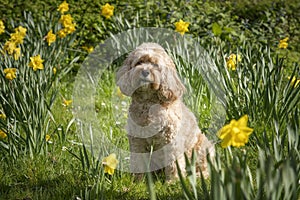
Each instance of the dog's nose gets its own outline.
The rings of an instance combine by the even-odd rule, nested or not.
[[[141,72],[144,77],[146,77],[150,74],[149,70],[142,70],[142,72]]]

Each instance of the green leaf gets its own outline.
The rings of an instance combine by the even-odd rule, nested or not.
[[[214,22],[212,25],[212,31],[215,36],[220,36],[222,33],[222,28],[218,23]]]

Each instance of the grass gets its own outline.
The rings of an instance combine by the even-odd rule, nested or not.
[[[24,43],[20,45],[23,56],[17,61],[10,55],[0,56],[0,114],[4,112],[8,117],[0,119],[0,129],[8,133],[8,137],[0,140],[0,199],[298,199],[300,174],[299,139],[300,87],[287,76],[300,77],[298,32],[294,27],[299,23],[293,9],[297,10],[297,3],[290,7],[279,1],[274,2],[267,10],[268,0],[255,4],[242,11],[243,5],[249,5],[244,0],[237,3],[209,1],[205,2],[189,1],[186,6],[180,1],[176,7],[172,1],[147,3],[137,0],[130,2],[115,2],[116,8],[114,18],[105,21],[101,16],[94,16],[101,3],[95,5],[86,13],[86,3],[80,8],[75,6],[77,2],[70,1],[71,11],[78,23],[77,32],[48,46],[44,38],[50,27],[57,32],[61,27],[58,22],[60,14],[25,13],[25,18],[18,22],[19,14],[7,11],[2,12],[18,17],[10,23],[8,17],[3,17],[7,29],[4,35],[0,35],[1,50],[15,27],[22,25],[28,29]],[[178,72],[187,89],[183,99],[196,116],[200,127],[216,144],[217,153],[216,158],[210,162],[210,179],[195,178],[193,159],[187,161],[190,170],[188,176],[168,184],[162,174],[156,173],[144,177],[142,181],[138,181],[128,171],[128,143],[125,129],[128,107],[131,100],[119,92],[115,82],[115,73],[123,61],[126,55],[119,56],[107,69],[102,69],[100,65],[89,65],[88,53],[82,51],[82,45],[95,45],[109,38],[114,38],[110,34],[121,32],[129,28],[148,26],[165,28],[173,33],[173,23],[181,18],[191,22],[190,35],[183,36],[201,44],[207,54],[201,54],[196,47],[187,57],[183,44],[176,53],[170,52],[177,67]],[[224,125],[246,113],[249,117],[249,124],[254,130],[247,145],[240,148],[221,148],[216,133]],[[117,153],[119,162],[118,168],[112,176],[104,173],[102,159],[111,153]],[[39,52],[45,60],[45,71],[32,72],[27,67],[31,56]],[[231,53],[239,54],[243,57],[235,72],[227,68],[226,59]],[[194,63],[186,58],[205,57],[215,62],[215,68],[202,69],[201,63]],[[8,67],[17,67],[18,71],[16,79],[8,81],[2,71]],[[81,74],[83,67],[95,67],[103,70],[88,77]],[[146,35],[141,34],[128,39],[122,37],[122,44],[135,44]],[[290,35],[289,47],[285,49],[278,49],[278,40]],[[53,11],[59,3],[55,1],[55,6],[44,3],[40,6],[48,7]],[[101,48],[94,51],[97,59],[102,55]],[[64,100],[74,99],[71,105],[64,105]],[[53,66],[58,69],[57,74],[53,74]],[[24,6],[29,8],[30,3],[25,1]],[[50,135],[50,140],[46,140],[45,135]],[[82,97],[79,102],[77,97]],[[90,89],[88,83],[92,83]]]

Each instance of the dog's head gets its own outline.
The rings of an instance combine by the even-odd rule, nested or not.
[[[155,43],[144,43],[131,52],[117,73],[117,84],[120,88],[123,93],[128,96],[132,96],[136,93],[151,93],[156,92],[161,101],[171,101],[181,97],[185,89],[179,78],[177,74],[175,65],[170,57],[161,46]]]

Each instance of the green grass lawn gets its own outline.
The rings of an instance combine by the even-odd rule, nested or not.
[[[62,13],[56,9],[63,2],[54,0],[47,2],[37,1],[34,5],[30,2],[6,1],[0,9],[0,100],[0,199],[299,199],[300,161],[299,151],[300,139],[300,78],[299,57],[300,47],[299,14],[300,2],[291,0],[286,2],[279,0],[272,2],[266,0],[249,4],[247,1],[139,1],[109,1],[114,7],[114,13],[107,19],[100,9],[108,2],[81,1],[69,1],[69,10]],[[177,33],[175,23],[181,19],[189,23],[188,30],[183,35],[177,34],[178,38],[185,38],[193,44],[200,44],[206,58],[201,57],[202,61],[210,58],[215,67],[202,70],[204,66],[198,66],[184,54],[186,50],[182,45],[176,53],[170,52],[179,74],[187,89],[183,99],[197,118],[199,126],[206,135],[216,143],[216,159],[209,161],[210,171],[210,178],[206,180],[195,176],[193,158],[188,160],[188,175],[172,182],[167,182],[161,173],[146,174],[142,180],[136,180],[134,176],[128,172],[128,142],[125,129],[130,98],[120,93],[115,81],[116,72],[127,55],[122,55],[112,61],[109,66],[102,66],[97,59],[105,54],[107,49],[100,45],[109,39],[116,38],[124,31],[146,27],[168,30],[172,35]],[[246,145],[238,148],[233,146],[221,148],[222,140],[216,135],[221,128],[245,115],[249,116],[248,124],[253,130]],[[117,153],[118,165],[112,176],[105,172],[105,167],[102,163],[103,159],[112,153]],[[130,38],[120,38],[118,45],[138,44],[143,35],[134,35]],[[236,69],[232,69],[229,64],[232,53],[242,58],[234,60]],[[50,45],[47,36],[51,29],[57,38]],[[32,63],[35,55],[40,55],[43,62]],[[61,16],[71,14],[73,20],[63,21]],[[88,78],[85,73],[86,69],[95,69]],[[284,42],[287,48],[279,48]],[[74,24],[77,30],[71,29]],[[25,34],[21,31],[26,28]]]

